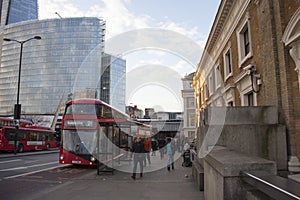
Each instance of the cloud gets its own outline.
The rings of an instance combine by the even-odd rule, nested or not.
[[[58,18],[58,16],[54,13],[56,12],[63,17],[96,17],[103,18],[106,22],[106,35],[107,39],[115,35],[131,30],[153,27],[165,29],[174,31],[184,35],[194,40],[199,44],[202,45],[205,43],[206,37],[201,34],[197,26],[191,27],[183,23],[178,23],[171,21],[167,16],[163,20],[165,21],[159,21],[153,17],[148,15],[136,15],[132,13],[127,9],[127,5],[132,3],[132,0],[103,0],[96,4],[91,4],[90,2],[86,2],[83,7],[71,0],[38,0],[39,6],[39,15],[40,19]]]
[[[181,24],[170,21],[166,22],[161,22],[159,23],[159,27],[165,29],[174,31],[184,35],[188,37],[193,38],[198,37],[199,34],[198,27],[195,27],[187,29],[186,26]]]
[[[84,12],[77,6],[71,3],[69,3],[73,1],[67,0],[38,0],[39,8],[39,18],[42,19],[46,19],[55,18],[59,17],[54,13],[56,12],[64,18],[69,17],[79,17],[84,16]]]
[[[183,77],[189,73],[196,71],[195,67],[185,60],[175,55],[168,52],[157,50],[142,50],[144,51],[140,51],[134,52],[125,56],[124,59],[126,59],[127,63],[127,70],[128,72],[138,67],[144,66],[147,65],[159,65],[171,68]]]
[[[89,16],[95,16],[102,17],[106,20],[107,32],[107,37],[109,38],[117,34],[123,33],[123,32],[131,30],[149,27],[150,21],[152,20],[150,16],[136,16],[129,11],[126,7],[125,3],[121,0],[102,0],[104,4],[103,6],[95,5],[90,8],[89,12]],[[129,3],[129,1],[127,0],[124,2]]]
[[[180,110],[179,108],[182,103],[181,94],[182,85],[181,82],[181,76],[175,71],[171,68],[165,66],[149,64],[137,68],[131,71],[126,74],[126,99],[127,103],[134,102],[137,104],[136,102],[139,101],[138,105],[147,103],[148,107],[153,107],[156,105],[160,105],[164,107],[168,107],[168,111],[172,107]]]
[[[174,66],[174,70],[175,70],[180,74],[183,76],[187,75],[189,73],[195,72],[196,70],[192,65],[183,60],[181,60]]]
[[[132,0],[106,0],[98,1],[98,4],[94,4],[90,2],[85,3],[84,6],[75,3],[79,1],[65,0],[39,0],[40,19],[53,18],[57,18],[56,12],[63,17],[81,17],[85,16],[90,17],[98,17],[106,20],[106,40],[116,35],[121,34],[127,31],[132,30],[153,27],[173,31],[181,34],[186,37],[191,39],[201,47],[204,49],[205,41],[205,37],[200,32],[198,26],[190,27],[184,23],[179,23],[172,21],[167,17],[164,18],[160,21],[148,15],[135,15],[127,9],[127,5],[132,3]],[[165,56],[170,53],[157,50],[149,50],[143,50],[148,56],[144,59],[139,56],[139,60],[133,65],[137,66],[147,64],[162,64],[175,66],[174,68],[180,72],[180,74],[184,73],[185,69],[190,69],[187,71],[191,71],[191,66],[183,60],[176,60],[176,63],[166,63],[162,60],[167,60]]]

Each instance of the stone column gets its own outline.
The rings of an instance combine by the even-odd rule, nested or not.
[[[300,93],[300,41],[297,41],[299,42],[293,44],[291,49],[290,50],[290,54],[294,61],[296,65],[295,71],[298,73],[298,77],[299,91]]]
[[[291,45],[290,54],[294,61],[296,65],[295,71],[298,73],[298,77],[299,91],[300,93],[300,41],[296,41],[298,42],[295,42]],[[296,156],[292,156],[289,158],[288,167],[290,172],[300,172],[300,165],[299,158]]]

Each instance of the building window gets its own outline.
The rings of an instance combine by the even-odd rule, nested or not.
[[[243,33],[241,34],[243,34],[244,46],[244,51],[245,57],[249,52],[250,54],[250,44],[249,35],[249,31],[248,27],[245,27],[245,29]]]
[[[194,108],[195,107],[194,98],[189,98],[187,99],[188,105],[187,107],[190,108]]]
[[[218,65],[215,69],[215,81],[216,89],[220,88],[221,86],[221,74],[220,65]]]
[[[201,88],[200,91],[200,95],[201,101],[200,99],[201,104],[198,105],[200,105],[204,103],[204,89]]]
[[[234,106],[234,102],[233,101],[229,101],[227,104],[227,106],[232,107]]]
[[[249,92],[251,93],[246,94],[247,100],[247,104],[245,105],[250,106],[254,106],[254,96],[253,92]]]
[[[242,24],[241,28],[237,31],[238,50],[239,60],[239,66],[241,67],[242,64],[248,59],[252,56],[251,43],[251,34],[250,23],[248,14],[247,13],[246,18]]]
[[[194,131],[188,131],[188,137],[190,138],[194,138],[195,134]]]
[[[239,34],[239,52],[240,64],[242,64],[248,57],[249,54],[250,56],[250,47],[251,47],[249,31],[248,23],[247,22]]]
[[[214,82],[214,76],[213,71],[209,76],[209,87],[208,85],[209,89],[208,94],[209,96],[208,97],[214,94],[215,85]]]
[[[224,76],[225,80],[229,78],[232,74],[232,60],[231,49],[229,48],[225,53],[223,57],[224,57]]]
[[[190,127],[194,127],[196,124],[195,118],[195,114],[190,113],[189,116],[189,122],[188,126]]]
[[[205,84],[205,99],[207,100],[209,97],[209,91],[208,86],[209,85]]]

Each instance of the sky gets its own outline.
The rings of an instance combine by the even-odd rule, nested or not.
[[[94,0],[38,0],[39,6],[39,19],[43,19],[75,17],[96,17],[103,18],[106,22],[106,37],[107,44],[115,40],[118,36],[123,39],[125,45],[130,36],[143,34],[142,39],[134,41],[133,43],[141,42],[135,45],[136,49],[129,49],[121,55],[126,61],[127,82],[126,95],[126,105],[136,105],[141,109],[154,107],[158,111],[182,111],[181,84],[181,78],[190,73],[196,71],[196,66],[201,57],[201,51],[204,47],[221,0],[211,0],[207,1],[201,0]],[[144,81],[136,82],[134,77],[147,77]],[[190,49],[194,50],[194,54],[189,54]],[[149,39],[152,43],[148,43]]]

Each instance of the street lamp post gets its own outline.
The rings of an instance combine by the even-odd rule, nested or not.
[[[10,42],[11,41],[19,43],[21,45],[20,48],[19,68],[18,77],[17,95],[17,101],[15,105],[14,106],[14,118],[16,126],[15,138],[14,143],[14,154],[16,154],[17,146],[17,135],[18,131],[17,131],[19,127],[19,123],[21,112],[21,104],[19,104],[20,85],[21,70],[22,62],[23,45],[27,42],[34,39],[36,40],[40,40],[42,38],[39,36],[34,36],[34,37],[24,40],[20,41],[13,39],[5,38],[2,40]]]

